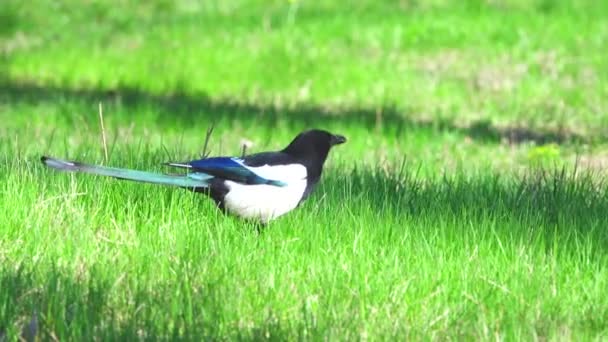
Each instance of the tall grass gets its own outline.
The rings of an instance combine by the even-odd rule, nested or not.
[[[88,177],[52,173],[36,163],[14,163],[4,166],[5,183],[2,192],[3,219],[1,324],[12,337],[37,319],[40,336],[78,339],[90,336],[105,338],[309,338],[383,336],[491,338],[496,334],[505,337],[556,337],[565,332],[576,338],[604,333],[608,302],[605,298],[607,234],[604,229],[608,198],[602,179],[569,171],[539,172],[523,178],[510,175],[460,173],[430,179],[417,176],[406,163],[402,172],[360,166],[336,165],[328,171],[319,193],[301,208],[258,233],[254,226],[220,214],[205,198],[180,190]]]
[[[0,341],[18,339],[102,340],[167,339],[206,340],[501,339],[602,340],[608,335],[608,232],[608,186],[605,179],[607,110],[606,3],[595,1],[360,1],[349,5],[336,1],[160,1],[134,2],[22,1],[8,0],[0,4],[0,104]],[[348,136],[348,143],[332,151],[320,188],[301,207],[263,229],[219,212],[208,198],[182,190],[74,174],[57,173],[44,168],[38,159],[44,154],[102,164],[164,172],[159,163],[200,156],[208,126],[216,125],[209,149],[216,155],[237,155],[243,140],[253,141],[252,152],[283,148],[300,130],[316,126]],[[101,142],[98,103],[103,107],[108,158]]]

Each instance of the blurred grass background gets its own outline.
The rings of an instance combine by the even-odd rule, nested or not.
[[[588,0],[568,1],[359,1],[347,4],[339,1],[3,1],[0,5],[0,208],[5,214],[0,224],[0,336],[71,339],[108,338],[259,339],[520,338],[539,339],[603,339],[608,329],[606,222],[608,198],[604,176],[608,158],[608,3]],[[119,166],[161,170],[159,162],[197,157],[201,151],[207,127],[216,125],[210,148],[214,154],[238,154],[243,140],[254,142],[250,152],[282,148],[298,131],[315,126],[346,135],[350,142],[332,152],[321,188],[301,209],[281,219],[259,237],[249,224],[221,215],[205,198],[173,189],[52,173],[42,169],[37,160],[42,153]],[[101,145],[98,108],[102,103],[110,153],[106,162]]]

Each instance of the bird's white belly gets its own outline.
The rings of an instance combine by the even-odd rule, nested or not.
[[[296,207],[301,199],[306,187],[306,179],[302,179],[295,181],[291,181],[288,185],[283,187],[271,185],[247,185],[229,181],[225,183],[229,189],[224,199],[224,207],[229,212],[244,218],[259,220],[264,223],[276,218],[290,211]]]

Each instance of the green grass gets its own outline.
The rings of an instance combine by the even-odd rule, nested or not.
[[[608,47],[608,6],[596,1],[360,1],[349,7],[338,1],[167,1],[137,2],[7,1],[0,4],[0,227],[0,341],[34,334],[41,339],[340,339],[503,339],[600,340],[608,336],[608,191],[605,168],[608,163]],[[49,171],[38,160],[43,154],[126,167],[162,171],[161,162],[197,157],[201,152],[207,127],[216,125],[210,148],[214,154],[239,154],[242,139],[253,141],[251,152],[282,148],[300,130],[315,126],[346,135],[350,141],[332,151],[320,187],[305,204],[258,233],[254,225],[220,213],[205,197],[177,189]],[[103,104],[110,160],[104,161],[97,104]]]

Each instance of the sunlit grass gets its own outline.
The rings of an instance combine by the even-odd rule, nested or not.
[[[424,1],[415,2],[359,1],[349,10],[336,1],[108,2],[83,3],[71,1],[23,3],[10,0],[2,7],[0,39],[0,300],[0,336],[64,340],[119,339],[442,339],[603,339],[608,333],[608,258],[606,160],[606,39],[608,30],[603,3],[588,1],[557,2],[512,0],[499,3]],[[184,190],[46,170],[38,159],[44,154],[121,167],[165,171],[160,163],[199,157],[208,127],[215,125],[210,147],[214,155],[239,155],[243,139],[253,142],[250,152],[280,149],[304,128],[323,128],[348,136],[348,143],[332,150],[320,187],[301,207],[263,229],[219,212],[207,198]],[[109,156],[105,161],[98,112],[102,103]]]
[[[605,298],[607,236],[603,228],[608,199],[605,187],[598,188],[598,181],[581,174],[577,179],[571,172],[540,173],[525,180],[484,173],[422,179],[407,171],[403,173],[334,164],[316,195],[302,207],[258,233],[256,227],[219,213],[210,201],[189,192],[156,186],[53,173],[36,164],[13,163],[2,170],[6,178],[1,205],[8,210],[3,219],[3,325],[14,333],[36,314],[43,333],[75,338],[94,335],[105,337],[164,336],[198,337],[279,337],[434,336],[489,337],[495,333],[505,337],[555,336],[561,328],[578,337],[604,332],[608,303]],[[149,159],[157,159],[163,151],[155,151]]]

